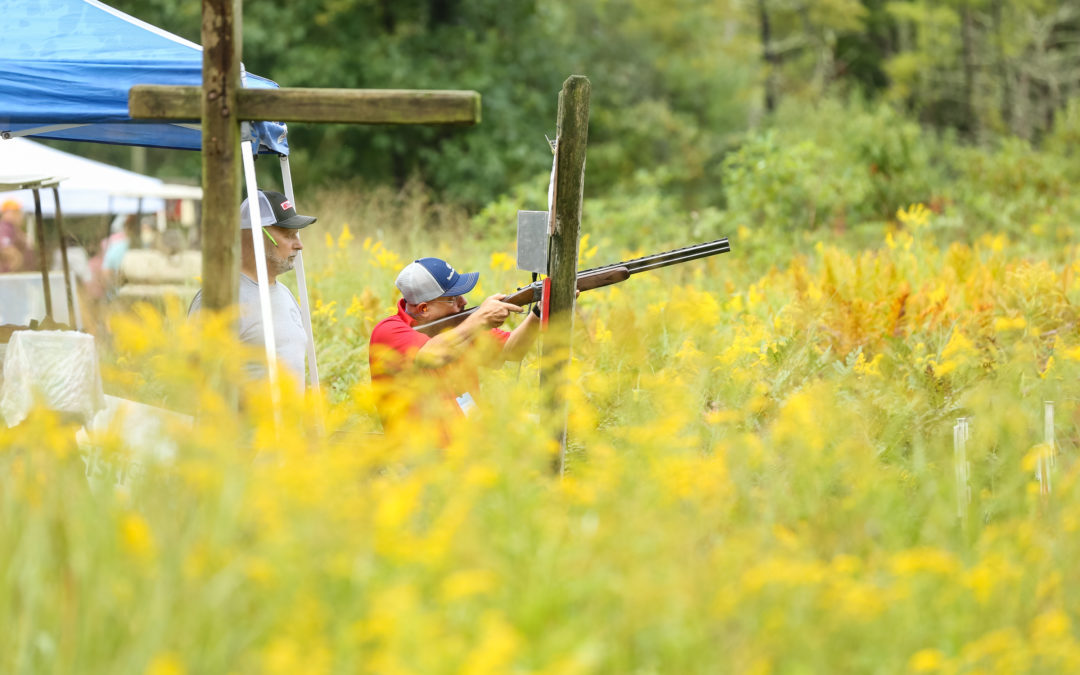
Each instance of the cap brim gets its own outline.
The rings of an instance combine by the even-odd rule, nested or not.
[[[274,225],[285,228],[294,229],[302,229],[315,222],[318,219],[315,217],[299,215],[295,215],[282,221],[277,221]]]
[[[459,275],[459,279],[454,285],[443,292],[443,296],[454,296],[463,295],[471,291],[477,285],[479,274],[478,272],[472,272],[470,273],[463,273]]]

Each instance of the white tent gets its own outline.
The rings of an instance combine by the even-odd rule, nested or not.
[[[155,123],[131,120],[128,108],[129,87],[140,84],[175,85],[200,85],[202,81],[202,47],[125,14],[96,0],[51,0],[46,3],[2,0],[8,25],[16,27],[0,44],[0,81],[0,133],[4,138],[28,136],[195,150],[202,146],[201,129],[196,123]],[[296,205],[288,159],[287,131],[284,124],[260,120],[242,124],[242,151],[247,194],[254,195],[257,189],[253,157],[256,152],[278,155],[282,173],[282,188],[289,201]],[[270,382],[275,385],[277,372],[272,318],[262,236],[253,236],[259,291]],[[308,364],[311,386],[318,391],[318,376],[302,252],[297,254],[295,271],[301,312],[308,337]],[[247,72],[241,63],[241,84],[246,88],[276,88],[278,84]],[[252,221],[259,221],[258,199],[252,199]],[[63,176],[59,168],[50,174]]]
[[[81,216],[85,215],[151,213],[164,211],[164,199],[202,199],[201,187],[165,184],[162,180],[68,153],[22,138],[0,139],[0,165],[23,174],[46,174],[63,178],[59,188],[63,216]],[[31,190],[0,193],[0,200],[13,199],[22,204],[24,212],[31,213],[35,209]],[[53,217],[54,205],[52,196],[43,195],[42,208],[44,217]]]

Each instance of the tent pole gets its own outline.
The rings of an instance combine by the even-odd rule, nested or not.
[[[65,280],[65,287],[68,312],[68,325],[73,328],[77,327],[77,318],[75,314],[72,283],[66,245],[66,241],[63,223],[58,187],[54,186],[52,190],[55,204],[55,222],[61,255],[62,267]]]
[[[304,329],[307,334],[307,350],[310,385],[314,393],[319,394],[320,386],[311,319],[309,300],[302,250],[297,255],[295,269],[296,273],[300,306]],[[279,155],[284,190],[287,198],[296,209],[296,203],[288,155]]]
[[[42,214],[40,191],[37,187],[32,189],[35,206],[35,227],[38,246],[39,267],[41,272],[46,311],[46,317],[53,322],[52,301],[47,258],[46,244]]]
[[[274,331],[264,244],[262,233],[261,216],[253,154],[252,141],[242,141],[241,148],[250,218],[252,226],[250,231],[253,243],[260,306],[272,401],[275,419],[280,415],[280,396],[278,388],[278,366],[277,362]]]
[[[136,214],[134,216],[134,221],[127,229],[130,250],[142,249],[142,226],[141,222],[142,216],[143,200],[141,196],[137,198]]]

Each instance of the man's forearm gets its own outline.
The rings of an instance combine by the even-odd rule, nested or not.
[[[541,321],[530,311],[523,322],[513,330],[503,347],[501,354],[502,359],[506,361],[520,361],[534,342],[540,327]]]
[[[457,359],[474,341],[476,336],[484,327],[480,322],[467,320],[457,326],[441,333],[429,340],[417,353],[415,363],[421,368],[437,368]]]

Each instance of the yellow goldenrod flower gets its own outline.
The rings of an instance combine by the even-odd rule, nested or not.
[[[337,241],[337,248],[341,249],[345,249],[354,238],[347,223],[343,223],[341,232]]]

